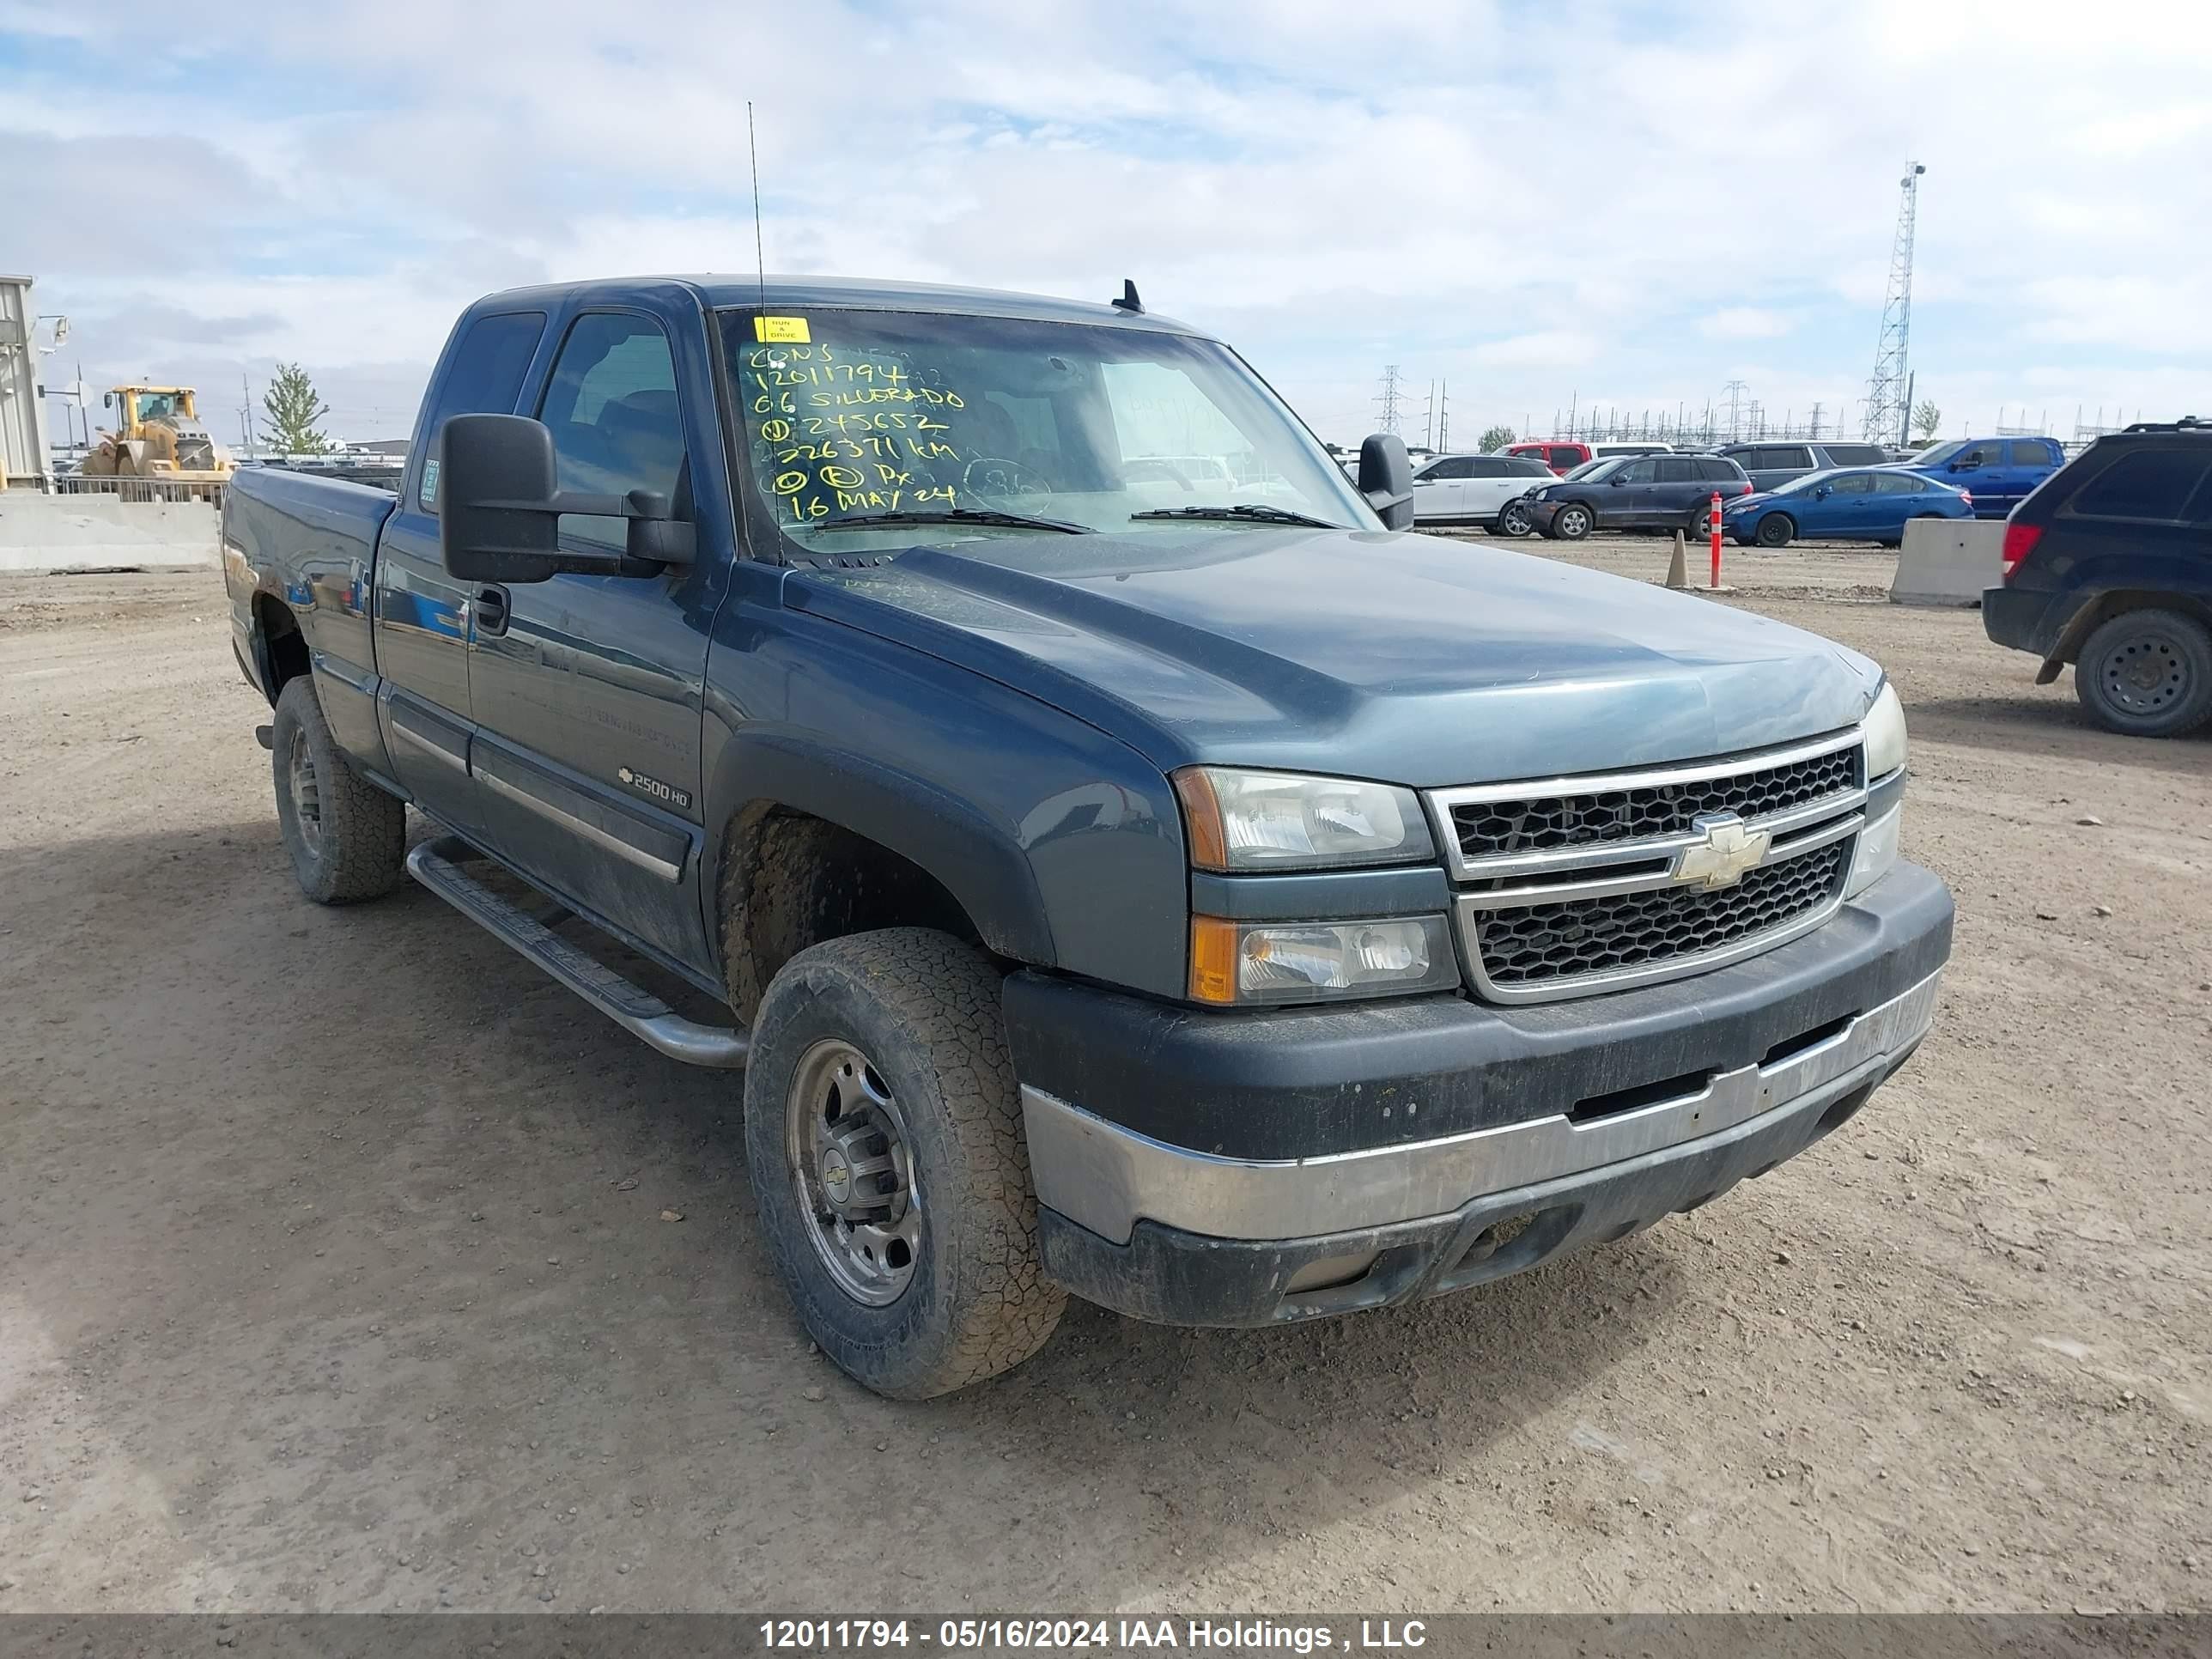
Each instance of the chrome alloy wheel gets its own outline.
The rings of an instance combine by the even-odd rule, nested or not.
[[[311,855],[319,855],[322,831],[319,786],[305,731],[294,728],[288,756],[287,779],[295,820],[303,845]]]
[[[801,1057],[787,1103],[786,1146],[787,1164],[817,1254],[841,1289],[863,1304],[882,1307],[897,1300],[909,1284],[920,1250],[923,1213],[902,1116],[884,1079],[858,1048],[840,1038],[819,1041]]]

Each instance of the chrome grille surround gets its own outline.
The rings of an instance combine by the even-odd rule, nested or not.
[[[1863,729],[1856,727],[1814,740],[1719,759],[1653,769],[1428,791],[1424,799],[1455,884],[1455,921],[1467,981],[1481,1000],[1504,1004],[1541,1002],[1592,994],[1701,973],[1778,946],[1823,924],[1839,908],[1867,796]],[[1724,823],[1767,839],[1738,881],[1712,890],[1690,885],[1684,860],[1709,844],[1708,829]],[[1504,851],[1491,851],[1499,823],[1536,817],[1543,830]],[[1744,881],[1756,876],[1758,887],[1783,896],[1747,933]],[[1738,801],[1754,808],[1748,813],[1708,810]],[[1819,864],[1786,872],[1777,867],[1808,857]],[[1651,898],[1613,906],[1596,902],[1638,895]],[[1486,951],[1486,923],[1495,945]],[[1462,840],[1463,824],[1480,830]]]

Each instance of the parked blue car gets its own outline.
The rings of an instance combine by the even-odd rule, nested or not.
[[[1976,517],[2003,520],[2030,492],[2063,465],[2066,459],[2057,441],[2044,436],[1955,441],[1936,446],[1904,464],[1906,469],[1925,477],[1972,492]]]
[[[1901,543],[1905,523],[1917,518],[1965,519],[1975,516],[1977,502],[1966,491],[1902,468],[1828,470],[1806,474],[1771,491],[1747,495],[1723,506],[1723,528],[1738,544],[1779,550],[1796,539],[1841,538]]]

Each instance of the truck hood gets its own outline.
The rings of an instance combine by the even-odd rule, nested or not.
[[[1712,601],[1493,546],[1406,533],[1194,526],[1123,535],[985,537],[904,552],[872,565],[791,570],[784,588],[786,604],[916,647],[998,680],[1121,738],[1162,768],[1206,762],[1361,776],[1422,787],[1501,781],[1719,755],[1823,733],[1860,720],[1881,683],[1875,664],[1821,637]]]

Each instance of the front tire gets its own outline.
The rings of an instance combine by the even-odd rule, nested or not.
[[[1590,508],[1580,503],[1571,503],[1562,508],[1553,518],[1550,533],[1557,538],[1577,542],[1588,537],[1594,526],[1594,514]]]
[[[2193,618],[2166,609],[2147,608],[2127,611],[2100,624],[2085,641],[2075,666],[2077,697],[2091,717],[2106,728],[2126,735],[2163,738],[2185,735],[2212,719],[2212,634]]]
[[[1019,1095],[1000,1014],[1000,975],[977,951],[942,932],[901,927],[836,939],[796,954],[772,980],[759,1007],[744,1088],[747,1164],[763,1227],[778,1271],[807,1332],[838,1366],[870,1389],[894,1399],[927,1399],[981,1381],[1020,1364],[1050,1338],[1066,1295],[1044,1277]]]
[[[1774,513],[1763,517],[1757,526],[1755,538],[1759,546],[1772,550],[1786,548],[1796,535],[1796,526],[1786,514]]]
[[[276,702],[270,744],[277,812],[282,836],[303,893],[319,904],[340,905],[375,898],[390,890],[403,873],[405,836],[404,805],[359,775],[335,744],[321,710],[311,677],[301,673],[285,684]]]

